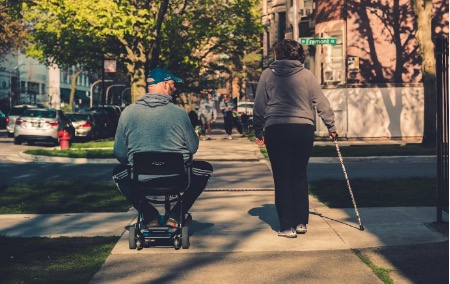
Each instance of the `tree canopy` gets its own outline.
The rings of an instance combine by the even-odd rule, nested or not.
[[[25,25],[23,25],[21,14],[21,6],[23,2],[28,2],[25,0],[0,0],[0,57],[12,51],[20,50],[24,46],[25,40],[27,34],[27,30]]]
[[[130,81],[132,97],[136,98],[145,92],[145,76],[149,70],[158,67],[164,67],[183,77],[188,86],[198,85],[202,75],[207,73],[216,67],[215,63],[220,56],[230,58],[238,62],[245,52],[259,42],[258,38],[260,31],[259,18],[253,9],[258,1],[254,0],[231,1],[215,0],[194,0],[190,1],[176,0],[143,1],[129,0],[106,0],[102,1],[88,0],[34,0],[34,5],[27,5],[25,17],[35,28],[30,39],[31,44],[27,51],[28,54],[48,63],[56,63],[63,66],[80,65],[87,69],[97,69],[103,58],[115,59],[125,68]]]

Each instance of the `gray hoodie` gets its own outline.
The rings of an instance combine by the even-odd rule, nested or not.
[[[125,164],[132,164],[132,155],[137,152],[146,151],[160,151],[179,152],[183,153],[186,162],[190,154],[194,154],[198,148],[199,142],[188,116],[185,111],[172,103],[172,97],[166,95],[156,94],[145,94],[133,104],[124,109],[120,117],[115,137],[114,154],[118,161]]]
[[[275,60],[269,67],[263,71],[257,86],[253,115],[255,134],[260,140],[263,136],[263,128],[275,124],[287,124],[294,123],[314,125],[314,105],[319,115],[330,132],[336,131],[335,126],[334,113],[330,106],[329,102],[322,92],[321,88],[313,74],[308,70],[297,60]]]

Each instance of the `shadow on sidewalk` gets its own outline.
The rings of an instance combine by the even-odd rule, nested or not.
[[[260,207],[253,208],[248,211],[248,214],[252,216],[259,217],[260,220],[266,223],[270,226],[273,231],[278,231],[279,224],[278,223],[278,215],[273,213],[276,212],[276,208],[275,204],[264,204]]]

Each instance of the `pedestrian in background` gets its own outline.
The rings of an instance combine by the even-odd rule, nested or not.
[[[236,107],[233,100],[230,100],[228,95],[224,93],[223,98],[223,99],[219,105],[219,108],[222,112],[224,120],[224,126],[226,134],[228,139],[232,139],[231,133],[232,135],[233,121],[233,113]]]
[[[275,188],[275,203],[279,219],[280,229],[277,236],[292,238],[297,237],[297,233],[306,233],[309,216],[309,204],[307,174],[307,165],[312,151],[314,140],[314,106],[318,114],[328,129],[330,137],[334,139],[338,136],[335,126],[334,113],[318,82],[312,73],[304,67],[305,57],[303,46],[296,41],[284,39],[275,48],[275,61],[266,69],[262,73],[257,88],[253,113],[256,142],[261,148],[265,143],[272,168]]]
[[[211,139],[209,135],[211,135],[211,123],[215,123],[217,116],[216,106],[211,94],[209,92],[206,97],[207,98],[203,98],[200,102],[198,114],[200,121],[201,119],[202,127],[201,133],[202,135],[204,140],[208,140]]]

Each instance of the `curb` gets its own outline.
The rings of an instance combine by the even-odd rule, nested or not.
[[[23,152],[20,152],[19,155],[20,157],[32,162],[47,162],[66,163],[83,164],[88,163],[109,164],[118,164],[118,161],[115,159],[97,159],[79,158],[57,157],[47,156],[35,155],[27,154]]]

